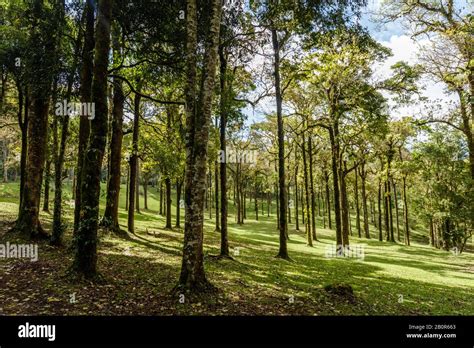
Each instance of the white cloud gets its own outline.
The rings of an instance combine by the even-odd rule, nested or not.
[[[378,78],[386,78],[391,75],[391,71],[390,67],[398,61],[404,61],[412,65],[419,63],[419,53],[428,43],[428,39],[414,40],[408,36],[404,35],[392,35],[388,41],[380,41],[383,45],[391,49],[393,55],[384,62],[374,66],[375,76]],[[423,78],[420,82],[420,86],[424,87],[422,95],[429,99],[424,103],[434,103],[435,100],[441,100],[444,104],[456,99],[452,96],[445,93],[444,88],[444,84]],[[398,118],[404,116],[421,115],[425,109],[424,104],[416,104],[408,106],[397,106],[392,102],[389,104],[394,108],[392,114],[393,118]],[[388,97],[388,93],[384,96]]]

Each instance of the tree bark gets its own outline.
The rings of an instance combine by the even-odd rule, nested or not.
[[[93,54],[95,42],[94,33],[94,0],[87,0],[85,6],[86,26],[84,40],[84,44],[82,56],[82,65],[80,79],[80,99],[82,103],[90,102],[92,97],[92,86],[94,59]],[[79,227],[81,204],[81,197],[82,181],[84,176],[83,172],[85,155],[89,139],[90,129],[90,120],[86,117],[80,117],[79,124],[78,150],[76,170],[77,176],[75,194],[74,221],[74,237]]]
[[[271,29],[272,41],[274,60],[274,74],[275,90],[277,113],[278,153],[278,167],[279,199],[279,229],[280,233],[279,244],[279,249],[277,257],[285,259],[289,259],[287,247],[288,226],[287,225],[287,192],[286,187],[285,164],[284,134],[282,110],[282,99],[280,75],[280,45],[276,29],[273,25]]]
[[[398,201],[398,197],[397,193],[396,184],[393,178],[392,179],[392,184],[394,196],[396,222],[397,234],[397,241],[401,242],[400,238],[400,234],[399,217]]]
[[[314,184],[313,175],[313,154],[312,137],[309,133],[308,140],[309,165],[310,192],[311,198],[311,228],[312,236],[315,241],[317,241],[316,228],[316,221],[315,198]]]
[[[337,127],[329,127],[329,132],[332,151],[331,149],[332,163],[333,185],[333,197],[335,213],[336,225],[336,243],[339,247],[343,245],[342,235],[341,216],[340,196],[339,187],[339,172],[337,163],[339,156],[339,146],[336,140],[338,136],[338,131]]]
[[[410,231],[409,227],[408,208],[406,190],[406,176],[403,176],[403,196],[404,214],[405,234],[405,244],[409,246],[410,244]]]
[[[217,0],[211,0],[211,9],[209,17],[209,31],[206,36],[204,56],[199,94],[199,99],[196,86],[197,64],[197,50],[198,46],[197,33],[197,11],[196,0],[187,0],[187,41],[186,46],[187,56],[186,107],[186,160],[185,193],[186,208],[183,253],[181,272],[177,289],[193,291],[205,291],[212,287],[205,277],[203,258],[203,236],[204,204],[206,185],[207,147],[209,139],[209,133],[211,110],[219,41],[221,10],[221,2]]]
[[[298,175],[298,166],[296,163],[295,168],[295,190],[294,194],[295,200],[295,215],[296,231],[299,231],[299,199],[298,194],[299,196],[298,189],[298,179],[297,181]]]
[[[26,170],[27,174],[24,189],[22,203],[16,225],[16,230],[23,234],[28,235],[32,238],[48,238],[47,234],[43,229],[39,220],[39,210],[43,173],[45,161],[48,124],[48,114],[50,98],[50,94],[57,56],[56,51],[56,40],[51,40],[51,28],[44,28],[43,17],[45,13],[45,6],[42,2],[37,0],[31,6],[31,12],[33,23],[33,28],[30,39],[30,43],[34,51],[30,59],[29,67],[31,71],[29,91],[31,99],[31,111],[28,124],[28,136]],[[59,4],[54,4],[54,11],[59,12]],[[57,17],[55,23],[59,22]],[[53,29],[58,32],[57,28]]]
[[[176,184],[177,190],[177,194],[176,213],[176,222],[175,227],[177,228],[181,228],[180,222],[181,218],[181,198],[182,184],[183,184],[182,180],[177,180]]]
[[[44,188],[43,207],[43,211],[48,212],[49,212],[49,198],[50,188],[51,170],[51,166],[52,162],[51,157],[51,153],[50,149],[51,145],[47,144],[47,155],[45,171]]]
[[[330,197],[329,180],[329,174],[328,174],[326,169],[324,170],[325,186],[326,200],[326,204],[328,219],[328,225],[329,229],[332,229],[331,207]]]
[[[367,203],[366,183],[366,179],[365,162],[363,162],[360,167],[359,170],[359,174],[361,178],[361,183],[362,203],[363,213],[364,229],[365,237],[369,239],[370,239],[369,222]]]
[[[137,213],[141,213],[140,208],[140,160],[137,151],[136,162],[136,181],[135,194],[136,204],[135,209]],[[137,147],[138,149],[138,144]]]
[[[115,231],[119,231],[118,213],[120,188],[121,170],[121,157],[123,134],[123,113],[125,99],[122,84],[122,80],[115,78],[113,80],[113,98],[112,121],[112,133],[110,143],[110,173],[107,188],[106,206],[102,221],[102,225]],[[120,30],[117,23],[115,23],[112,34],[114,55],[114,60],[119,60],[122,53],[120,41]]]
[[[360,214],[359,195],[358,176],[358,171],[356,167],[354,173],[355,177],[354,196],[355,200],[356,216],[356,228],[358,233],[358,237],[361,238],[361,233]]]
[[[19,210],[23,209],[22,208],[24,189],[27,174],[26,170],[26,166],[28,142],[28,129],[29,101],[28,93],[29,92],[25,91],[24,113],[24,117],[22,119],[22,111],[21,113],[22,106],[21,101],[24,99],[19,97],[19,103],[18,120],[21,132],[21,146],[20,169],[20,189],[19,206]],[[21,93],[22,89],[19,84],[19,96]]]
[[[378,205],[378,223],[379,237],[379,241],[382,241],[383,239],[382,224],[382,212],[381,208],[382,192],[381,180],[379,180],[378,187],[378,201],[377,199]]]
[[[132,144],[132,154],[130,158],[130,176],[128,204],[128,231],[134,234],[134,218],[135,210],[136,194],[136,190],[138,190],[137,184],[138,152],[139,121],[140,115],[140,107],[141,97],[139,94],[135,94],[134,101],[134,119],[133,123]],[[140,82],[139,82],[138,92],[141,88]]]
[[[220,68],[220,83],[221,95],[219,107],[220,107],[220,123],[219,127],[220,137],[220,149],[221,153],[227,154],[226,149],[226,138],[227,116],[227,61],[222,44],[219,48]],[[220,162],[220,172],[221,200],[220,223],[221,235],[220,256],[229,256],[228,233],[227,226],[228,210],[227,187],[227,164],[225,160]]]
[[[313,238],[311,231],[310,205],[310,197],[309,199],[310,194],[308,180],[308,172],[306,154],[305,138],[305,134],[303,131],[302,140],[302,152],[303,160],[304,176],[305,198],[305,207],[304,211],[306,214],[306,220],[305,218],[306,223],[305,225],[306,229],[307,245],[312,247],[313,246],[312,242]]]
[[[170,229],[172,229],[171,214],[171,208],[172,210],[171,202],[172,204],[171,195],[171,180],[168,176],[165,180],[166,192],[166,224],[165,228]]]
[[[84,161],[82,186],[81,191],[81,218],[77,235],[76,249],[73,270],[89,279],[97,276],[97,235],[99,208],[100,181],[102,162],[105,149],[108,124],[107,119],[108,110],[107,105],[107,74],[109,58],[111,13],[112,4],[110,0],[98,0],[98,18],[96,26],[96,34],[93,81],[92,86],[92,100],[95,104],[95,116],[91,123],[91,130],[89,144]]]
[[[346,163],[344,160],[344,166],[339,170],[340,176],[340,181],[341,203],[342,235],[343,246],[349,245],[349,222],[350,224],[349,215],[349,210],[347,193],[346,180],[346,174],[347,172]]]

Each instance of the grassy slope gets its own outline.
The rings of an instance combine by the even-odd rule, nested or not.
[[[235,260],[218,260],[208,256],[219,254],[219,233],[214,231],[214,221],[206,213],[205,230],[205,266],[209,280],[222,290],[217,294],[181,303],[170,294],[179,274],[182,237],[182,230],[164,231],[164,218],[157,214],[159,196],[153,188],[149,191],[149,210],[136,215],[137,233],[126,240],[102,232],[99,248],[99,267],[106,280],[104,284],[73,283],[63,276],[72,260],[72,254],[66,249],[59,251],[44,244],[40,244],[40,261],[33,263],[21,260],[0,260],[0,314],[225,314],[304,314],[308,315],[421,314],[474,314],[474,256],[470,252],[458,256],[419,244],[408,247],[403,245],[351,237],[351,244],[365,244],[365,259],[331,259],[325,257],[326,246],[334,244],[334,231],[318,228],[318,241],[313,248],[306,246],[304,233],[291,227],[288,247],[292,262],[275,259],[278,243],[275,215],[264,216],[257,222],[249,204],[248,219],[243,226],[235,225],[233,214],[229,218],[229,232],[232,251],[239,248],[239,255],[234,255]],[[16,184],[0,184],[0,244],[7,240],[21,242],[16,235],[2,235],[16,215],[18,188]],[[323,288],[326,284],[349,283],[354,289],[355,299],[328,294]],[[126,214],[124,210],[124,194],[122,194],[120,216],[122,228],[126,229]],[[50,228],[51,216],[43,211],[41,215],[46,228]],[[65,203],[66,219],[71,224],[72,207]],[[423,241],[425,236],[415,233],[414,240]],[[76,303],[70,303],[70,295],[75,293]],[[66,190],[65,199],[71,199],[70,190]],[[316,226],[323,226],[320,220]],[[105,199],[101,196],[102,207]]]

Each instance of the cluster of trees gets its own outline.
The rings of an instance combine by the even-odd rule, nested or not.
[[[207,209],[221,235],[220,256],[229,258],[228,199],[231,192],[236,209],[236,222],[243,225],[253,200],[255,218],[270,212],[275,199],[280,244],[277,256],[288,260],[289,223],[305,230],[309,247],[318,241],[317,228],[335,229],[337,245],[348,246],[350,234],[371,239],[371,224],[378,239],[409,244],[412,228],[427,228],[431,245],[448,249],[457,246],[462,250],[473,231],[474,142],[473,137],[473,17],[449,0],[436,2],[399,0],[388,2],[381,15],[383,20],[404,19],[416,29],[415,35],[426,35],[431,43],[423,52],[421,65],[411,66],[401,61],[393,66],[390,77],[375,77],[374,67],[392,54],[355,21],[364,2],[359,0],[317,1],[269,0],[265,1],[195,0],[165,1],[90,0],[71,2],[58,0],[0,1],[1,134],[3,182],[19,172],[20,183],[19,212],[15,230],[32,238],[49,238],[52,245],[61,246],[66,228],[62,218],[63,180],[70,174],[73,178],[74,206],[73,245],[75,256],[71,271],[87,277],[97,276],[97,232],[99,225],[120,233],[118,214],[120,185],[126,183],[127,230],[134,234],[134,214],[140,211],[139,191],[142,184],[145,210],[149,184],[160,188],[160,213],[166,216],[166,228],[182,227],[181,208],[185,208],[184,221],[183,261],[177,289],[205,291],[212,288],[205,276],[203,261],[203,221]],[[424,75],[443,83],[459,100],[448,110],[430,109],[421,117],[391,118],[392,104],[409,105],[421,96],[418,81]],[[94,103],[93,118],[84,111],[77,117],[54,114],[56,102]],[[265,101],[274,111],[248,127],[244,109]],[[44,210],[49,210],[49,191],[54,182],[53,223],[51,234],[43,229],[39,217],[41,196]],[[103,216],[99,216],[100,182],[106,183],[106,206]],[[172,222],[172,190],[176,191],[176,221]],[[355,216],[355,228],[351,224],[351,211]]]

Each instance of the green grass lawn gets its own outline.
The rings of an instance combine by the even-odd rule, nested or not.
[[[294,219],[291,225],[288,246],[291,262],[275,258],[278,248],[278,234],[275,214],[261,216],[259,221],[254,221],[253,203],[248,205],[247,219],[243,225],[236,225],[234,215],[229,215],[229,239],[234,260],[218,259],[211,256],[219,253],[219,233],[214,231],[214,212],[211,220],[206,212],[204,239],[205,266],[208,279],[220,289],[219,293],[190,299],[184,297],[184,303],[171,293],[179,275],[183,230],[164,230],[164,217],[158,214],[159,196],[155,189],[150,187],[148,201],[149,209],[136,215],[136,234],[123,239],[101,230],[99,248],[99,267],[104,279],[102,283],[74,282],[64,276],[74,256],[68,248],[56,249],[44,243],[39,244],[39,262],[11,259],[0,259],[0,315],[23,314],[79,314],[112,315],[139,314],[168,315],[178,314],[259,315],[427,315],[474,314],[474,255],[469,252],[459,255],[418,244],[426,240],[421,229],[414,232],[414,244],[409,247],[399,243],[380,242],[375,238],[377,231],[371,226],[372,239],[351,237],[351,245],[364,245],[364,258],[326,258],[326,248],[335,244],[335,231],[321,228],[321,219],[317,221],[318,242],[312,247],[307,247],[304,231],[295,231]],[[15,218],[18,208],[18,184],[0,184],[0,242],[24,242],[19,236],[6,232]],[[354,296],[333,294],[325,290],[326,285],[348,284],[353,288]],[[65,200],[65,220],[71,225],[73,207],[66,202],[72,199],[70,187],[66,185]],[[122,186],[120,214],[121,228],[126,229],[126,213],[124,209],[125,190]],[[42,211],[41,216],[44,227],[50,229],[51,215]],[[105,195],[101,193],[101,209],[105,203]],[[70,241],[70,228],[66,236],[66,242]],[[234,207],[230,200],[229,205],[232,214]],[[173,206],[173,226],[175,210]]]

